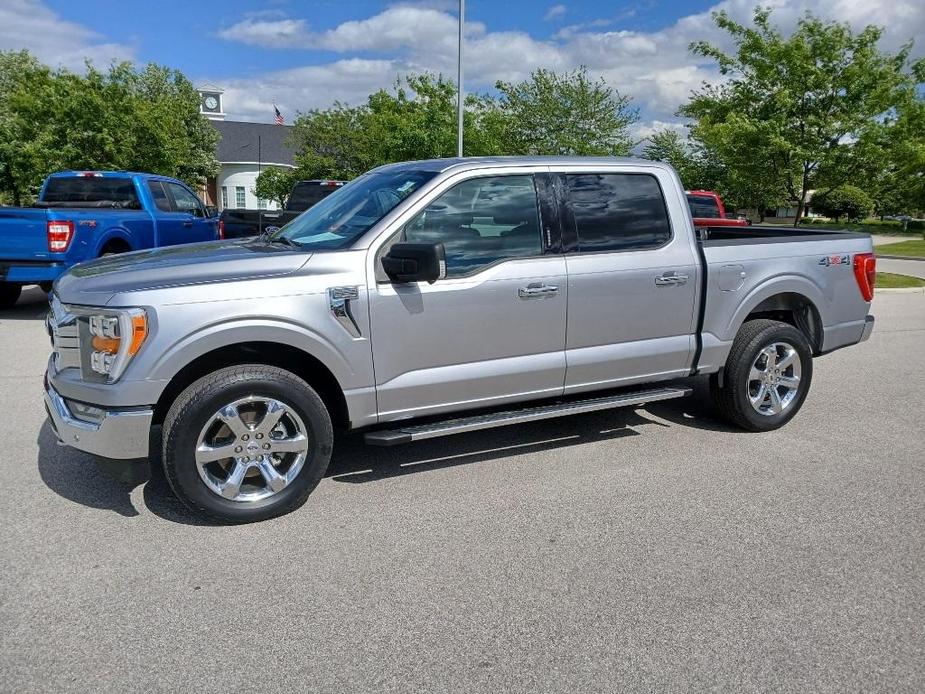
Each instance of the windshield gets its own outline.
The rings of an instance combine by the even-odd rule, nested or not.
[[[336,250],[346,248],[367,231],[402,201],[434,176],[436,172],[415,170],[391,170],[365,174],[339,189],[284,226],[271,237],[275,239],[283,238],[292,243],[313,250]]]

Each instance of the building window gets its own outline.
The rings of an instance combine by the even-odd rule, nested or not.
[[[236,186],[235,189],[236,207],[240,209],[246,207],[245,191],[245,187],[241,186]]]
[[[221,186],[221,203],[223,209],[228,207],[228,191],[227,186]]]
[[[266,210],[267,208],[267,203],[266,199],[261,198],[257,198],[257,205],[258,209],[262,210]]]

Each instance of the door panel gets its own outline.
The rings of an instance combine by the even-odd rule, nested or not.
[[[370,290],[371,328],[380,421],[498,404],[510,401],[561,395],[565,371],[565,332],[567,299],[565,261],[561,255],[503,261],[471,277],[441,280],[431,285],[422,282],[407,284],[379,283]],[[546,293],[534,294],[520,291],[546,286]]]
[[[656,175],[612,174],[576,174],[561,176],[558,188],[564,209],[564,236],[568,249],[569,303],[566,352],[567,357],[566,394],[681,376],[687,373],[694,348],[695,304],[699,268],[689,240],[678,223],[674,235]],[[675,185],[674,181],[666,180],[663,185]]]
[[[174,243],[189,243],[213,240],[215,236],[215,223],[206,217],[205,210],[199,198],[185,187],[175,183],[165,182],[164,185],[173,201],[173,208],[179,222],[179,227],[180,238]]]
[[[658,250],[626,253],[603,253],[584,256],[567,256],[570,307],[568,320],[566,393],[642,382],[657,377],[669,378],[687,373],[693,348],[694,302],[698,268],[669,246]],[[657,286],[655,280],[672,272],[688,278],[685,284]],[[678,264],[665,264],[674,256]]]

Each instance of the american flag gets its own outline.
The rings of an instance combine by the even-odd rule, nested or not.
[[[274,103],[275,119],[275,125],[284,125],[284,120],[283,116],[279,110]]]

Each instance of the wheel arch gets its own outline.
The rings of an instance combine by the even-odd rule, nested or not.
[[[162,424],[170,407],[182,391],[198,379],[223,367],[252,363],[278,367],[287,370],[303,379],[318,393],[328,410],[335,426],[349,427],[350,418],[344,391],[336,376],[319,358],[296,346],[274,342],[254,340],[224,345],[199,354],[188,362],[173,375],[162,392],[154,409],[154,424]]]
[[[128,232],[120,227],[110,229],[99,239],[98,239],[94,257],[98,257],[106,252],[107,247],[116,246],[123,247],[123,249],[116,252],[129,252],[134,250]]]
[[[767,284],[752,292],[740,305],[734,313],[727,330],[727,339],[732,340],[745,322],[759,318],[766,318],[780,321],[792,325],[804,333],[815,355],[822,350],[824,333],[822,312],[819,307],[824,304],[824,297],[817,286],[807,281],[794,278]]]

